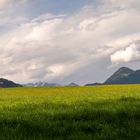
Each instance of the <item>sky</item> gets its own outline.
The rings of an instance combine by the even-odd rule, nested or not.
[[[98,82],[103,82],[116,70],[121,67],[129,67],[133,69],[140,69],[140,0],[0,0],[0,77],[12,80],[18,83],[25,83],[43,81],[52,83],[67,84],[73,82],[80,84],[84,84]]]

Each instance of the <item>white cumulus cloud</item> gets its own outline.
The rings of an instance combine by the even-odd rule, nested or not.
[[[137,44],[132,44],[126,48],[122,50],[120,50],[111,55],[111,62],[117,64],[125,62],[129,62],[135,60],[140,59],[140,52],[138,48],[139,47],[135,45]]]

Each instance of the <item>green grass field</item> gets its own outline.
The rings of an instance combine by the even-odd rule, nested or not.
[[[116,85],[112,86],[108,86],[86,87],[76,87],[42,88],[26,88],[0,89],[0,140],[140,140],[140,85]]]

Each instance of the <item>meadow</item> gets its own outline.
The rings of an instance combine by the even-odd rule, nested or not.
[[[107,86],[84,87],[55,87],[33,88],[18,88],[0,89],[0,140],[139,140],[140,138],[140,85],[105,85]]]

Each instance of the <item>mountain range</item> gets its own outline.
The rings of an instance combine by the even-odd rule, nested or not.
[[[115,72],[112,76],[107,79],[104,84],[121,84],[136,83],[140,83],[140,73],[137,71],[140,71],[140,70],[135,71],[131,69],[126,67],[123,67],[121,68]]]
[[[45,87],[50,86],[48,87],[57,86],[62,86],[56,83],[52,83],[42,82],[34,82],[36,83],[31,83],[23,84],[23,86],[28,87]]]
[[[105,82],[101,83],[94,83],[84,85],[86,86],[95,86],[100,85],[117,84],[140,84],[140,70],[133,70],[129,68],[125,67],[121,67],[121,68],[111,75]],[[43,87],[50,86],[48,87],[57,86],[63,86],[61,85],[56,83],[52,83],[42,82],[29,83],[22,85],[15,83],[12,81],[6,79],[0,78],[0,88],[4,88],[17,87],[23,87],[21,86],[30,87]],[[71,83],[67,85],[65,86],[77,86],[79,85],[75,83]]]
[[[136,70],[136,71],[126,67],[122,67],[113,74],[103,83],[97,83],[87,84],[86,86],[100,85],[113,84],[140,84],[140,70]]]
[[[0,78],[0,88],[4,88],[17,87],[22,87],[22,85],[18,84],[15,83],[9,80],[2,78]]]
[[[71,83],[67,85],[62,85],[55,83],[39,82],[34,82],[36,83],[28,83],[23,85],[23,86],[28,87],[51,87],[64,86],[77,86],[79,85],[75,83]]]
[[[66,86],[70,86],[73,87],[80,86],[78,84],[71,82],[73,83],[71,83]]]

